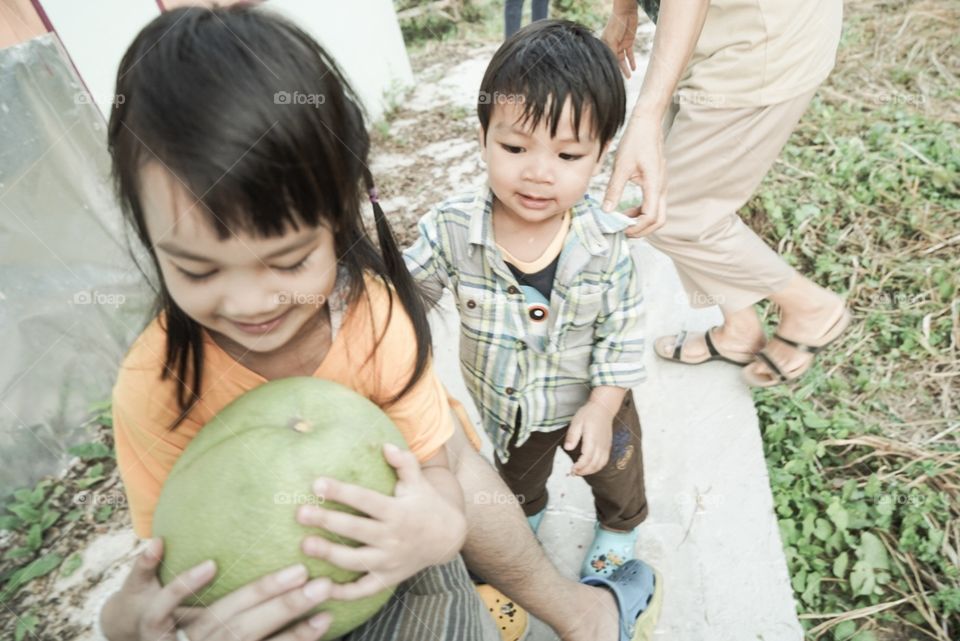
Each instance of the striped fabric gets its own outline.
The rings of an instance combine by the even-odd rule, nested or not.
[[[393,596],[373,618],[341,639],[350,641],[500,641],[500,636],[493,619],[482,602],[460,556],[447,564],[428,567],[398,586]]]
[[[641,285],[623,230],[631,223],[625,215],[604,213],[588,195],[573,207],[571,225],[559,262],[551,298],[546,342],[532,334],[525,297],[495,245],[492,226],[493,193],[488,190],[451,198],[419,220],[419,240],[405,252],[406,265],[433,304],[439,300],[444,289],[452,291],[461,317],[460,362],[466,385],[481,414],[483,423],[501,461],[507,462],[518,409],[523,418],[516,444],[523,445],[530,433],[552,431],[566,426],[596,386],[633,387],[645,378],[642,360],[644,346]]]

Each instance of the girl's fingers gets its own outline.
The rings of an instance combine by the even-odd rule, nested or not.
[[[353,600],[370,596],[379,592],[392,586],[383,580],[383,578],[376,574],[371,573],[361,577],[357,582],[342,584],[334,584],[331,594],[331,598],[338,600]]]
[[[208,583],[213,579],[216,573],[216,565],[214,561],[208,560],[178,575],[159,591],[149,607],[149,620],[160,622],[172,616],[178,607],[186,598],[199,592]]]
[[[304,553],[310,556],[327,561],[343,569],[358,572],[369,572],[373,568],[382,564],[382,552],[379,548],[371,547],[353,547],[332,542],[322,537],[310,536],[304,539],[301,547]]]
[[[327,478],[320,478],[314,482],[313,491],[325,501],[330,500],[353,508],[374,518],[378,518],[390,511],[392,498],[373,490]]]
[[[373,545],[382,540],[384,536],[382,523],[370,518],[358,516],[335,510],[326,509],[314,506],[303,506],[298,510],[297,517],[298,522],[304,525],[322,528],[334,534],[368,545]]]

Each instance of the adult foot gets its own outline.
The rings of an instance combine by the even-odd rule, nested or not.
[[[810,368],[815,354],[797,344],[816,349],[836,339],[845,329],[850,318],[843,297],[817,287],[816,297],[807,297],[801,304],[791,299],[789,305],[780,304],[781,318],[776,333],[785,340],[771,339],[763,350],[763,356],[744,369],[744,378],[752,385],[767,386],[783,382],[780,374],[792,381]],[[768,360],[781,372],[774,372]]]
[[[765,341],[762,325],[752,306],[732,313],[724,312],[725,320],[723,325],[709,330],[709,337],[718,355],[733,361],[749,362],[757,351],[763,348]],[[707,343],[707,333],[702,334],[689,334],[683,339],[678,335],[660,337],[655,341],[654,349],[659,356],[668,360],[677,360],[689,364],[697,364],[708,361],[712,355]],[[680,355],[676,355],[676,346],[681,343]]]
[[[580,606],[580,610],[567,618],[568,625],[563,629],[556,628],[556,632],[563,641],[619,641],[619,609],[615,598],[611,591],[601,587],[596,587],[580,584],[578,589],[582,595],[575,602]]]

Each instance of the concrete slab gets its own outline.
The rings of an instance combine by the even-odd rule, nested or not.
[[[661,362],[650,351],[647,358],[648,381],[633,390],[643,425],[643,443],[650,516],[641,528],[637,554],[658,568],[664,577],[665,600],[657,637],[677,641],[795,641],[802,638],[776,522],[756,414],[748,388],[741,382],[738,369],[721,363],[692,367]],[[564,574],[574,579],[592,536],[594,516],[590,491],[582,479],[569,476],[570,461],[560,452],[548,486],[552,497],[540,531],[542,542],[550,558]],[[635,241],[635,256],[644,279],[649,339],[681,329],[702,330],[721,321],[718,309],[690,310],[671,261],[643,241]],[[435,341],[436,365],[443,380],[457,397],[464,400],[477,426],[478,416],[464,388],[456,355],[458,320],[449,296],[431,318]],[[530,641],[543,641],[557,638],[544,624],[535,621]],[[486,441],[482,452],[490,459],[492,450]]]

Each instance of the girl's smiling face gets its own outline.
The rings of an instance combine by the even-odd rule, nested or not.
[[[141,199],[145,221],[165,285],[173,301],[192,319],[210,331],[221,335],[249,352],[268,353],[287,345],[324,307],[334,288],[337,274],[337,263],[333,231],[327,224],[314,227],[302,225],[299,230],[290,229],[281,236],[269,238],[238,231],[225,241],[220,239],[201,205],[188,189],[158,163],[150,162],[141,171]]]

